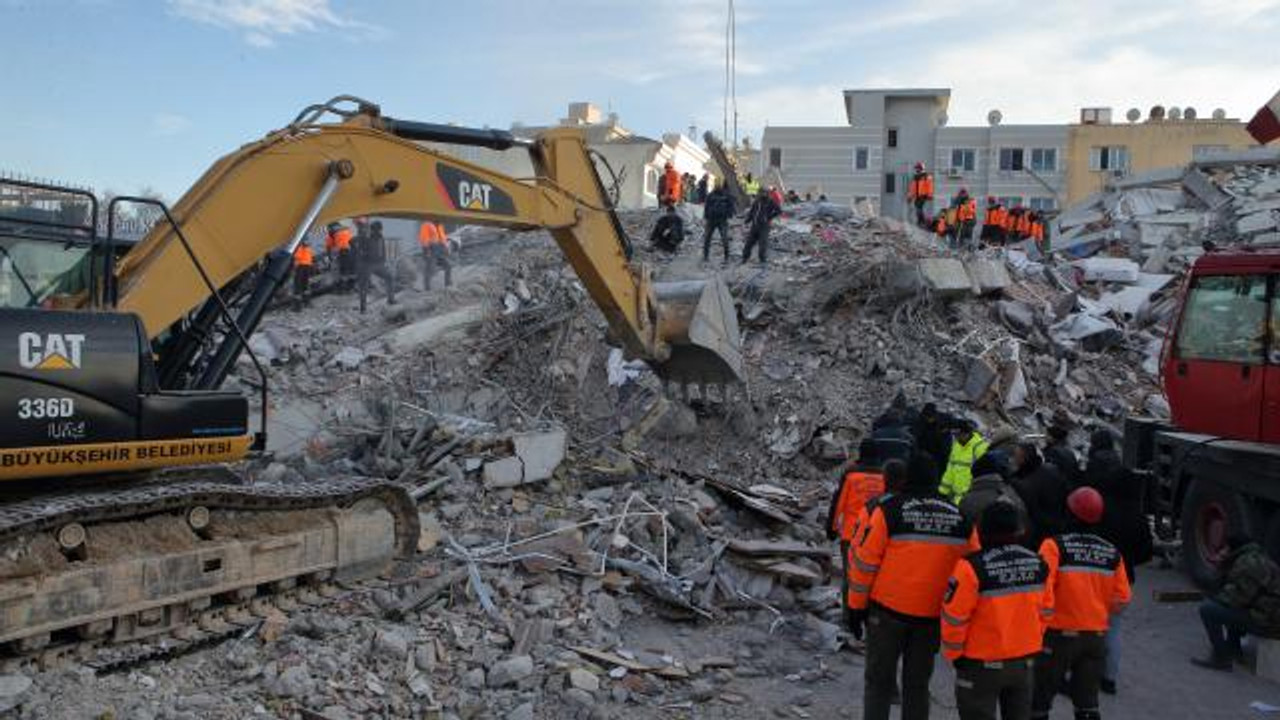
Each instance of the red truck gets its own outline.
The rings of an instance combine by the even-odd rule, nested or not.
[[[1171,408],[1171,424],[1133,417],[1125,424],[1125,464],[1148,477],[1147,496],[1161,535],[1169,537],[1180,531],[1186,571],[1201,585],[1212,582],[1231,535],[1248,535],[1259,542],[1275,557],[1280,558],[1280,249],[1210,251],[1196,261],[1183,286],[1178,313],[1165,340],[1160,367],[1164,389]]]

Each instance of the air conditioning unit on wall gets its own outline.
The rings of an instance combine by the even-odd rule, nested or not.
[[[947,177],[950,179],[963,179],[963,172],[959,169],[953,168],[947,171]]]

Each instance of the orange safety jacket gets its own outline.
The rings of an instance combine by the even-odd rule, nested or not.
[[[1022,214],[1017,218],[1016,230],[1017,234],[1021,236],[1026,237],[1030,235],[1031,227],[1031,223],[1028,215]]]
[[[932,200],[934,193],[934,184],[932,175],[928,173],[917,173],[913,177],[909,184],[908,193],[908,199],[915,199]]]
[[[295,250],[293,258],[295,266],[304,267],[309,267],[313,265],[314,259],[313,252],[309,245],[303,242]]]
[[[1015,213],[1005,208],[1001,216],[1001,227],[1007,233],[1013,231],[1017,219]]]
[[[859,470],[852,470],[844,475],[835,498],[830,518],[830,530],[846,543],[851,542],[860,516],[871,499],[884,493],[885,481],[882,473]]]
[[[962,222],[976,220],[976,202],[971,198],[961,202],[957,207],[957,214],[958,220]]]
[[[447,244],[447,234],[443,225],[429,222],[423,222],[420,228],[419,235],[420,245],[424,247],[436,244]]]
[[[1039,554],[1048,566],[1048,586],[1053,590],[1054,606],[1048,624],[1049,629],[1068,631],[1105,632],[1109,626],[1110,616],[1131,600],[1131,587],[1120,553],[1112,543],[1092,533],[1068,533],[1048,538],[1041,544]]]
[[[848,606],[854,609],[866,609],[871,601],[899,614],[924,618],[939,617],[948,575],[960,558],[979,548],[976,532],[955,505],[940,497],[899,494],[876,503],[858,544],[850,548]]]
[[[663,200],[674,203],[680,200],[682,196],[682,182],[680,174],[675,169],[665,170],[665,178],[664,187],[665,193]]]
[[[940,213],[937,218],[935,224],[935,233],[940,236],[946,235],[947,229],[947,225],[945,213]]]
[[[980,551],[958,562],[947,584],[941,618],[942,645],[945,656],[952,661],[961,658],[983,661],[1018,660],[1041,652],[1045,623],[1053,608],[1053,588],[1047,584],[1049,569],[1044,560],[1033,551],[1018,545],[1000,545]]]
[[[326,250],[336,250],[339,252],[344,252],[350,249],[352,238],[352,231],[346,228],[343,228],[329,234],[326,240]]]
[[[1000,205],[987,207],[984,220],[984,224],[989,226],[1002,227],[1004,223],[1004,216],[1006,212]]]
[[[1040,222],[1036,221],[1031,223],[1030,236],[1038,242],[1042,242],[1044,239],[1044,225]]]

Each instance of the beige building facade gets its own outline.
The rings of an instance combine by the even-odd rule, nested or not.
[[[1080,121],[1067,127],[1067,206],[1073,205],[1089,195],[1103,190],[1107,182],[1125,176],[1163,168],[1176,167],[1226,150],[1239,150],[1256,145],[1240,120],[1226,118],[1219,110],[1207,119],[1198,117],[1194,110],[1165,109],[1156,107],[1143,119],[1135,118],[1136,111],[1129,111],[1126,121],[1112,122],[1110,108],[1087,108],[1082,110]]]

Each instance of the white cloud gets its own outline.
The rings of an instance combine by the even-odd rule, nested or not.
[[[165,112],[153,115],[151,123],[153,132],[157,135],[164,136],[173,136],[178,135],[186,131],[191,125],[190,119],[185,116],[178,114]]]
[[[378,28],[338,14],[330,5],[329,0],[167,0],[173,14],[195,21],[240,31],[247,43],[256,47],[272,47],[278,37],[336,29],[365,34],[378,32]]]

